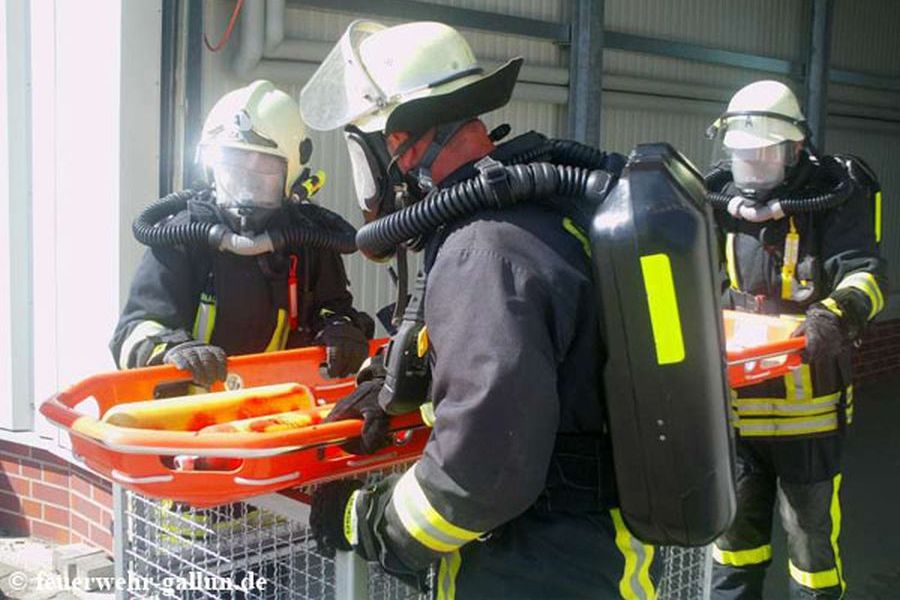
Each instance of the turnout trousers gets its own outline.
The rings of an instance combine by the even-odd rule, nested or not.
[[[761,599],[766,569],[772,561],[771,535],[774,509],[777,499],[781,521],[787,535],[791,599],[842,598],[845,587],[838,543],[841,525],[840,490],[841,481],[840,464],[842,436],[837,434],[824,437],[772,441],[737,439],[737,514],[734,522],[727,532],[717,540],[713,548],[712,600]]]

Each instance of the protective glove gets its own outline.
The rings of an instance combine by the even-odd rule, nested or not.
[[[338,402],[323,422],[332,422],[347,419],[357,419],[362,418],[364,422],[360,438],[346,443],[341,447],[346,451],[353,454],[371,454],[388,445],[389,417],[378,403],[378,396],[383,384],[383,379],[376,379],[361,383],[353,392]]]
[[[354,492],[363,487],[363,482],[356,480],[340,480],[320,485],[312,495],[311,509],[309,519],[310,530],[316,542],[316,548],[319,553],[328,557],[333,557],[336,550],[350,551],[352,547],[344,532],[344,521],[349,501]]]
[[[849,341],[840,317],[820,303],[815,303],[807,311],[805,321],[792,333],[792,337],[806,336],[806,347],[802,354],[803,361],[808,364],[822,360],[833,359],[841,354]]]
[[[180,369],[190,371],[195,382],[205,387],[209,387],[214,381],[225,379],[227,374],[226,363],[226,353],[222,348],[199,341],[191,340],[177,345],[169,349],[164,356],[164,362],[175,366]]]
[[[329,377],[344,377],[354,373],[368,356],[368,341],[363,332],[345,317],[341,317],[327,322],[321,332],[316,336],[315,341],[320,345],[326,346],[326,364]]]

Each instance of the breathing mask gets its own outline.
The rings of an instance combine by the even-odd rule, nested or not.
[[[269,219],[282,208],[284,200],[284,189],[287,165],[285,160],[275,155],[227,147],[209,148],[205,153],[204,161],[212,173],[215,182],[216,204],[221,210],[232,230],[243,235],[252,235],[264,232]]]

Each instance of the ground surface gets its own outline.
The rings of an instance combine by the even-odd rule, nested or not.
[[[848,436],[844,460],[842,492],[843,516],[840,543],[842,560],[848,584],[846,600],[895,600],[900,598],[900,373],[876,383],[858,389],[853,423]],[[767,598],[778,599],[787,598],[788,577],[784,535],[779,526],[774,541],[774,557],[767,583]]]

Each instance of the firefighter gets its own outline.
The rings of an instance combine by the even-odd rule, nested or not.
[[[792,598],[840,598],[846,588],[839,547],[842,437],[854,414],[849,351],[868,323],[883,307],[887,292],[884,261],[879,256],[876,211],[880,193],[874,174],[856,157],[819,155],[810,143],[807,127],[793,92],[778,81],[758,81],[739,90],[712,128],[720,159],[707,179],[724,248],[728,285],[723,297],[723,307],[758,313],[804,317],[795,334],[807,337],[803,365],[782,378],[735,390],[733,397],[737,442],[737,517],[728,531],[714,544],[713,598],[761,598],[765,573],[772,556],[770,541],[774,507],[777,497],[782,524],[787,533]]]
[[[423,405],[423,416],[434,428],[421,458],[403,473],[370,485],[345,480],[324,485],[313,495],[310,525],[322,548],[352,550],[397,576],[420,584],[430,566],[437,563],[436,593],[438,598],[653,598],[650,570],[654,550],[637,541],[627,530],[615,505],[603,399],[601,344],[584,215],[561,199],[544,203],[523,203],[504,209],[481,208],[459,219],[429,213],[424,197],[454,185],[459,212],[491,196],[486,171],[517,156],[541,156],[542,137],[532,132],[496,146],[497,130],[489,134],[479,116],[508,103],[522,60],[516,58],[488,75],[481,70],[466,40],[453,28],[429,21],[389,27],[359,20],[351,25],[300,94],[303,119],[316,130],[344,129],[360,206],[367,222],[357,239],[363,252],[363,231],[390,238],[392,218],[432,222],[438,230],[408,246],[424,246],[424,298],[413,297],[411,310],[421,299],[425,322],[412,347],[427,358],[430,374],[430,403]],[[387,384],[375,369],[354,393],[339,403],[328,419],[363,417],[366,422],[357,452],[375,451],[384,443],[388,412],[395,412],[403,380]],[[393,357],[390,351],[384,363],[389,372]]]
[[[226,356],[263,352],[317,344],[326,345],[328,375],[336,377],[354,373],[368,354],[367,338],[374,334],[371,318],[354,310],[342,259],[337,251],[287,244],[279,251],[269,246],[237,252],[211,249],[207,243],[165,244],[166,227],[212,222],[220,236],[227,230],[245,240],[268,238],[267,233],[286,228],[310,226],[298,206],[287,201],[300,192],[307,196],[321,186],[324,173],[311,177],[305,167],[312,149],[295,100],[262,79],[225,95],[214,105],[204,125],[198,155],[213,186],[198,193],[188,193],[187,206],[158,227],[147,228],[154,244],[144,255],[132,283],[128,299],[109,346],[120,369],[168,363],[191,372],[194,382],[205,387],[226,376]]]

